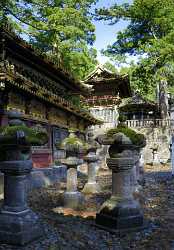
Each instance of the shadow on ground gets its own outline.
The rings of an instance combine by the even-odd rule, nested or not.
[[[74,212],[70,210],[65,211],[62,209],[63,203],[62,194],[65,189],[65,183],[58,184],[45,188],[36,189],[31,192],[29,196],[29,204],[33,210],[39,214],[44,222],[45,236],[37,241],[22,248],[18,247],[17,248],[5,245],[0,245],[1,250],[9,250],[13,249],[18,250],[73,250],[77,249],[82,250],[127,250],[131,249],[138,250],[174,250],[174,179],[172,178],[169,166],[146,166],[146,181],[142,195],[142,203],[144,210],[145,218],[150,221],[149,227],[142,231],[125,235],[119,238],[115,235],[99,229],[94,226],[95,213],[102,203],[111,195],[109,190],[104,192],[99,195],[94,195],[86,197],[86,208],[82,211],[78,211]]]

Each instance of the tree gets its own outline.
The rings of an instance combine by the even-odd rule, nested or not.
[[[10,20],[18,33],[27,33],[32,44],[38,48],[42,49],[46,53],[51,56],[54,61],[59,63],[64,68],[72,73],[77,78],[82,78],[92,70],[96,63],[96,51],[91,46],[95,39],[95,28],[91,21],[91,16],[89,11],[92,4],[96,2],[96,0],[83,0],[79,1],[75,0],[24,0],[21,1],[17,0],[8,0],[0,4],[2,10],[0,14],[1,18],[5,16]]]
[[[108,62],[105,62],[103,66],[107,69],[114,73],[118,73],[118,70],[116,68],[111,62],[107,61]]]
[[[131,75],[131,79],[141,91],[145,94],[152,91],[157,82],[161,80],[167,80],[169,84],[173,84],[174,70],[174,0],[134,0],[132,4],[124,4],[120,5],[116,4],[109,9],[102,9],[97,11],[99,20],[103,19],[113,24],[117,23],[121,19],[130,21],[128,27],[117,34],[117,38],[114,44],[108,46],[104,53],[104,54],[124,63],[127,56],[139,56],[139,63],[130,69]]]

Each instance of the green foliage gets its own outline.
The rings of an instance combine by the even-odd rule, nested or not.
[[[118,22],[121,19],[130,21],[128,27],[117,34],[117,39],[113,44],[108,46],[104,53],[106,55],[111,56],[113,60],[117,60],[125,63],[127,56],[138,56],[139,60],[138,64],[131,64],[129,73],[133,87],[141,90],[144,95],[151,93],[158,82],[164,79],[167,80],[170,85],[173,85],[174,77],[174,39],[173,41],[174,33],[174,0],[135,0],[130,4],[116,4],[109,9],[102,9],[98,11],[98,19],[102,19],[114,24]]]
[[[133,144],[137,146],[141,146],[144,145],[145,141],[145,138],[143,134],[136,133],[135,131],[127,127],[121,126],[123,127],[119,127],[112,129],[108,130],[107,132],[107,136],[109,137],[113,137],[113,135],[114,135],[121,132],[122,133],[128,137],[132,142]]]
[[[63,143],[64,144],[79,145],[79,146],[83,145],[83,142],[77,137],[69,137],[65,139]]]
[[[48,136],[47,133],[39,131],[37,131],[32,128],[30,128],[24,125],[21,125],[17,126],[6,126],[1,128],[0,134],[3,135],[15,136],[17,131],[23,131],[25,133],[27,141],[32,145],[34,146],[38,146],[46,144],[48,140]]]
[[[121,114],[119,114],[119,119],[118,117],[119,122],[124,122],[128,119],[127,118],[125,115]]]
[[[54,1],[40,0],[24,0],[18,1],[16,0],[0,1],[0,22],[1,22],[7,19],[11,22],[15,30],[20,34],[26,33],[32,44],[43,51],[51,57],[54,62],[59,64],[64,69],[72,73],[75,78],[82,79],[90,72],[93,70],[96,64],[96,57],[97,55],[96,50],[91,47],[95,39],[95,27],[91,21],[90,6],[96,2],[96,0],[83,0],[79,1],[75,0],[58,0]]]
[[[65,138],[62,142],[62,143],[57,145],[57,148],[62,149],[69,151],[80,152],[80,151],[87,150],[88,146],[88,144],[84,141],[77,137],[74,133],[74,131],[72,134],[70,130],[70,133],[69,137]]]
[[[107,61],[108,62],[105,62],[103,66],[105,67],[103,68],[105,68],[112,72],[113,73],[118,73],[118,70],[116,68],[111,62]]]

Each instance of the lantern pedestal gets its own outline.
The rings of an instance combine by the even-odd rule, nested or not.
[[[0,242],[17,245],[23,245],[34,240],[35,239],[43,235],[44,232],[39,219],[37,215],[27,206],[27,192],[26,188],[28,175],[31,171],[32,167],[32,161],[28,160],[22,161],[5,161],[0,163],[0,169],[4,174],[4,203],[1,209],[0,214]]]

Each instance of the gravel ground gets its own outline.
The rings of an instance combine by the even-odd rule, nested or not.
[[[24,247],[13,247],[5,245],[0,245],[0,250],[8,250],[12,249],[19,250],[73,250],[77,249],[82,250],[127,250],[131,249],[138,250],[174,250],[174,181],[171,177],[169,166],[146,166],[146,182],[142,196],[145,218],[149,223],[147,228],[140,232],[130,234],[119,238],[115,235],[99,229],[94,226],[95,216],[95,210],[97,210],[101,203],[109,197],[111,191],[106,191],[99,195],[86,197],[86,205],[89,209],[82,211],[74,211],[70,209],[62,209],[62,192],[66,185],[55,185],[51,187],[38,189],[32,191],[29,197],[29,204],[34,211],[39,214],[44,223],[45,235],[38,240]]]
[[[174,223],[174,180],[171,175],[171,171],[170,166],[166,166],[146,166],[146,184],[144,188],[143,194],[144,198],[144,211],[145,219],[150,220],[150,226],[145,230],[136,234],[125,237],[125,239],[121,239],[121,244],[123,249],[146,250],[174,250],[174,229],[173,231]],[[124,240],[126,243],[124,247]]]

